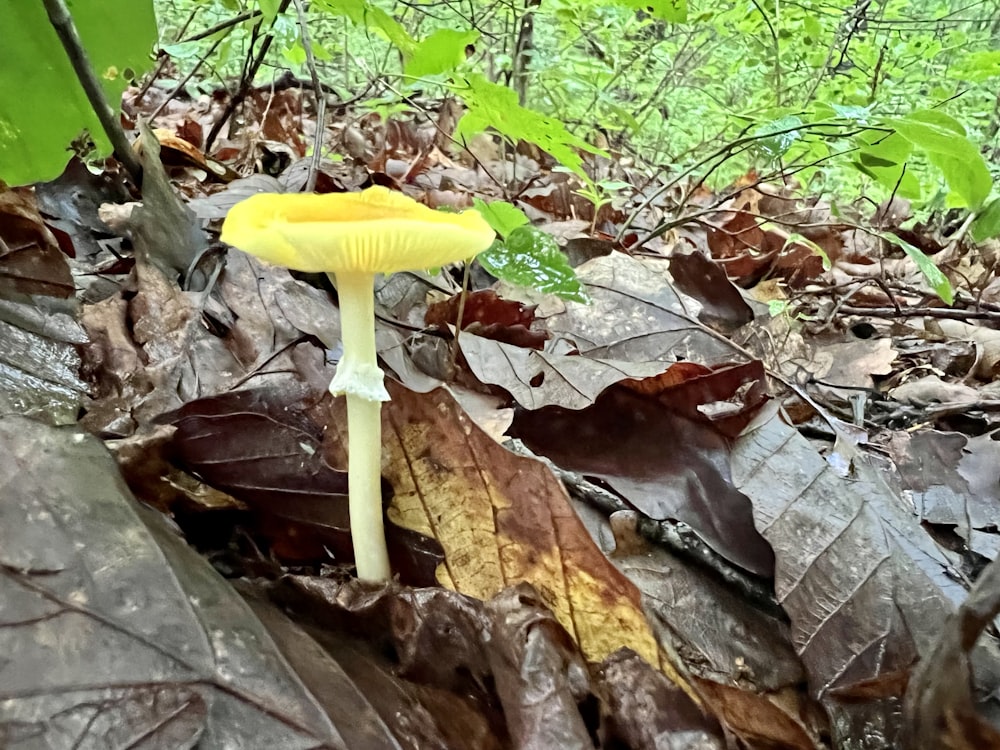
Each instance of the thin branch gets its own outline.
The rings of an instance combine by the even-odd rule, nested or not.
[[[260,10],[255,10],[244,12],[188,37],[178,43],[187,43],[197,41],[208,37],[218,32],[226,29],[230,29],[245,21],[253,19],[263,15]]]
[[[313,86],[316,110],[316,120],[312,158],[309,164],[304,192],[309,193],[314,193],[321,161],[325,127],[326,96],[317,72],[308,29],[308,21],[303,0],[294,0],[300,31],[302,45],[305,53],[307,68],[309,72]]]
[[[98,79],[64,0],[43,0],[50,22],[59,38],[82,87],[105,133],[112,145],[116,157],[125,167],[136,184],[142,186],[142,165],[127,138],[118,117],[110,104]]]
[[[239,90],[233,95],[221,117],[214,124],[205,142],[205,152],[209,151],[222,128],[236,110],[248,96],[256,75],[264,61],[274,39],[273,33],[268,32],[265,36],[256,57],[252,60],[241,82]],[[276,13],[275,18],[285,12],[291,0],[282,0]]]

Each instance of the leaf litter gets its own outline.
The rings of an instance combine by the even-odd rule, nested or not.
[[[989,244],[964,249],[903,225],[909,206],[889,202],[870,217],[746,178],[728,197],[696,193],[711,209],[690,222],[660,228],[677,207],[649,186],[596,216],[565,174],[528,149],[509,162],[487,136],[472,159],[412,116],[349,116],[326,127],[346,158],[319,164],[321,192],[390,184],[438,208],[507,198],[566,252],[582,286],[576,300],[513,288],[474,265],[461,322],[459,274],[401,274],[380,283],[378,347],[393,391],[384,420],[383,495],[396,582],[373,589],[352,579],[346,502],[344,407],[324,392],[340,352],[336,297],[324,281],[273,268],[211,242],[228,206],[257,191],[301,190],[307,172],[305,131],[316,128],[299,88],[277,88],[248,97],[246,126],[203,151],[216,111],[174,99],[151,131],[142,134],[150,184],[136,196],[110,164],[98,180],[77,161],[49,185],[0,193],[1,476],[0,541],[4,653],[0,745],[110,745],[141,734],[159,746],[404,747],[979,747],[996,742],[995,697],[1000,676],[991,582],[998,549],[996,307]],[[942,288],[910,247],[927,252],[955,289],[952,306],[941,304]],[[622,167],[608,178],[636,182]]]

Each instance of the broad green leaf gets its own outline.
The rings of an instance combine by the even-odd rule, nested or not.
[[[915,110],[908,115],[904,120],[922,123],[936,127],[963,136],[967,135],[966,130],[959,121],[944,112],[940,110]]]
[[[987,239],[1000,236],[1000,198],[995,198],[987,204],[979,215],[974,219],[970,229],[971,236],[977,242],[981,242]]]
[[[513,284],[533,288],[543,292],[555,294],[565,299],[584,303],[588,300],[574,271],[555,239],[549,234],[530,226],[522,226],[512,230],[505,241],[497,240],[489,249],[478,255],[477,259],[485,269],[498,278]]]
[[[479,198],[474,198],[474,206],[496,233],[502,238],[506,237],[516,228],[529,223],[529,219],[522,211],[511,204],[503,201],[494,201],[488,204]]]
[[[796,115],[787,115],[761,125],[754,131],[754,135],[761,137],[756,142],[756,149],[769,159],[777,159],[784,155],[792,144],[801,138],[801,133],[798,129],[789,130],[793,128],[797,128],[803,124],[802,119]]]
[[[927,153],[928,158],[941,172],[950,189],[961,201],[954,204],[967,206],[975,211],[980,208],[992,189],[992,179],[985,161],[977,148],[965,135],[964,128],[956,121],[945,114],[934,110],[925,110],[912,113],[908,117],[888,120],[887,124],[915,147]]]
[[[263,17],[263,21],[266,26],[269,26],[275,20],[280,6],[280,0],[257,0]]]
[[[452,71],[466,59],[466,47],[479,39],[480,33],[474,30],[439,29],[417,44],[410,55],[403,71],[408,75],[418,77],[429,76]]]
[[[0,5],[0,29],[4,29],[0,52],[0,179],[14,185],[54,179],[62,172],[71,155],[68,146],[86,130],[93,139],[98,155],[110,154],[111,148],[41,3],[37,0],[4,0]],[[113,108],[118,111],[122,93],[132,76],[140,76],[151,67],[153,46],[158,38],[152,0],[107,0],[103,2],[76,2],[71,4],[74,20],[98,77]]]
[[[897,133],[886,133],[872,130],[862,133],[858,138],[860,146],[853,164],[858,170],[874,179],[885,188],[892,190],[901,197],[912,199],[919,199],[922,191],[920,182],[912,171],[906,171],[907,161],[911,154],[913,147],[910,142]]]
[[[465,88],[458,88],[457,92],[464,100],[467,110],[456,126],[454,137],[460,144],[491,127],[514,142],[523,140],[537,145],[575,173],[583,175],[582,160],[578,150],[604,156],[609,155],[569,132],[563,123],[557,119],[520,106],[516,94],[512,89],[491,82],[479,74],[468,77]]]
[[[918,268],[929,284],[942,301],[951,306],[954,300],[954,294],[952,286],[949,280],[927,255],[911,244],[891,233],[883,233],[879,235],[885,240],[901,248],[907,256],[915,262]]]

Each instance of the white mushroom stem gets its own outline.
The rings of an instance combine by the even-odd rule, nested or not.
[[[341,334],[344,352],[330,387],[332,395],[346,394],[348,418],[348,459],[350,524],[358,578],[365,581],[380,582],[389,580],[391,576],[383,524],[381,489],[381,403],[390,399],[384,385],[384,373],[378,368],[375,341],[374,296],[374,273],[340,272],[335,278],[340,304]]]

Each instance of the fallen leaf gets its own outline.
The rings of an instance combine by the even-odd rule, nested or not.
[[[842,704],[830,698],[830,691],[908,667],[929,650],[946,619],[964,598],[965,591],[949,574],[951,561],[922,530],[914,513],[888,485],[870,461],[859,454],[854,457],[851,476],[844,480],[795,430],[775,417],[737,440],[731,462],[735,485],[752,501],[755,523],[774,550],[776,561],[776,595],[792,621],[792,640],[807,670],[811,692],[831,714],[836,743],[862,732],[887,746],[898,746],[900,726],[897,702]],[[982,664],[994,674],[997,660],[989,657]]]
[[[225,582],[166,525],[161,515],[141,509],[122,484],[113,460],[98,440],[77,430],[55,429],[18,416],[0,419],[0,589],[0,649],[6,655],[0,667],[0,736],[8,747],[125,746],[140,737],[152,746],[191,747],[200,742],[209,745],[344,748],[334,725],[283,660],[267,633]]]
[[[527,409],[536,409],[548,406],[560,406],[570,409],[580,409],[591,405],[600,394],[613,384],[629,378],[647,378],[661,373],[667,365],[662,362],[629,362],[553,353],[525,348],[463,332],[458,343],[469,367],[480,382],[497,385],[509,392],[516,403]]]
[[[705,543],[726,559],[747,570],[768,578],[773,572],[773,556],[767,543],[755,531],[749,500],[737,490],[728,472],[729,440],[704,421],[692,419],[656,399],[644,397],[618,385],[602,393],[591,407],[576,411],[553,407],[516,413],[511,432],[536,453],[545,456],[564,469],[599,478],[635,508],[652,519],[676,519],[689,525]]]
[[[589,661],[597,661],[625,646],[665,671],[676,682],[682,682],[665,659],[661,659],[655,640],[641,611],[638,591],[620,574],[593,543],[571,507],[563,487],[543,463],[512,454],[479,429],[445,390],[416,395],[389,381],[391,400],[383,409],[383,472],[395,491],[387,517],[397,524],[436,539],[443,546],[446,558],[437,575],[448,588],[485,600],[517,582],[530,582],[561,624],[572,634]],[[326,435],[334,464],[342,458],[346,437],[343,399],[336,399]]]
[[[581,353],[589,357],[638,362],[683,360],[706,364],[730,361],[736,356],[732,348],[703,330],[697,322],[697,306],[691,301],[689,310],[673,289],[665,260],[634,258],[618,252],[586,262],[577,269],[577,274],[591,300],[589,304],[566,302],[564,313],[554,314],[545,321],[552,335],[574,342]]]

